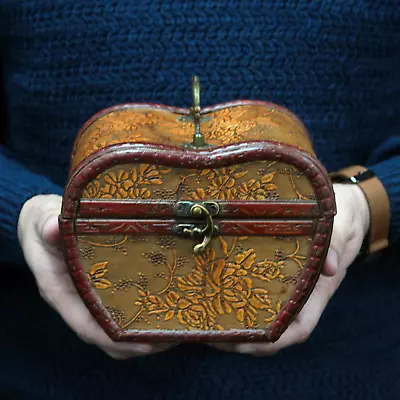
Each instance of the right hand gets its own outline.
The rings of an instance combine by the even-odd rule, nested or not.
[[[90,344],[96,345],[112,357],[116,359],[126,359],[137,356],[142,356],[163,351],[174,345],[168,344],[124,343],[117,343],[111,340],[94,319],[78,294],[74,286],[64,261],[60,245],[60,234],[58,224],[58,218],[61,208],[61,197],[56,195],[39,195],[30,199],[24,204],[20,213],[18,224],[18,235],[25,259],[35,278],[41,295],[46,302],[57,311],[70,328],[75,331],[80,338]]]

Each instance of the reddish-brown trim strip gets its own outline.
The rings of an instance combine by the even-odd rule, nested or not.
[[[77,235],[91,234],[94,235],[112,235],[116,234],[131,235],[173,235],[173,227],[177,224],[182,223],[186,224],[195,223],[199,223],[199,221],[178,220],[172,219],[165,220],[157,219],[148,220],[122,219],[92,219],[88,220],[82,219],[77,219],[75,225],[75,231]],[[258,220],[220,220],[214,223],[218,229],[219,234],[223,235],[244,236],[259,236],[274,235],[295,236],[312,235],[314,230],[314,221],[298,221],[272,220],[268,221]]]
[[[165,217],[173,217],[176,201],[170,200],[113,200],[81,199],[79,209],[79,214],[81,218],[94,217],[107,217],[111,218],[132,217],[140,218]],[[269,201],[219,201],[220,211],[214,218],[226,217],[245,218],[253,217],[262,218],[315,218],[320,217],[320,213],[317,202]]]

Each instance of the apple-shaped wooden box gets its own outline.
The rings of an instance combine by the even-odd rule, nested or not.
[[[83,301],[103,329],[114,341],[205,341],[276,341],[302,308],[316,284],[329,246],[335,212],[334,194],[327,173],[315,156],[307,130],[298,118],[282,107],[259,101],[239,101],[200,109],[199,83],[195,76],[192,83],[193,105],[190,110],[150,104],[124,104],[101,111],[89,120],[78,133],[73,150],[69,180],[65,188],[60,223],[65,259],[75,286]]]

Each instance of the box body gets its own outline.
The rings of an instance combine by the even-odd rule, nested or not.
[[[72,156],[69,182],[65,189],[60,220],[65,258],[75,285],[84,302],[102,327],[115,341],[276,341],[301,309],[316,283],[328,249],[335,212],[334,194],[326,171],[315,157],[309,136],[303,124],[290,112],[273,104],[258,102],[234,102],[202,110],[200,126],[208,146],[201,149],[188,147],[193,133],[194,123],[188,110],[161,106],[136,104],[117,106],[99,113],[86,123],[77,136]]]

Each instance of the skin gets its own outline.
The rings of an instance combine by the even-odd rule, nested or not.
[[[18,222],[18,236],[26,261],[34,276],[41,296],[52,308],[56,310],[72,330],[85,342],[97,346],[114,359],[126,359],[138,356],[143,356],[167,350],[174,345],[169,344],[115,343],[102,330],[87,309],[77,293],[66,268],[60,248],[60,235],[58,227],[58,218],[61,208],[61,197],[56,195],[39,195],[30,199],[23,205]],[[354,185],[336,184],[334,188],[337,206],[337,210],[330,247],[322,273],[311,296],[295,320],[276,343],[262,343],[218,344],[212,345],[221,350],[237,352],[259,356],[267,356],[272,355],[287,347],[305,342],[309,337],[317,324],[326,306],[344,278],[347,270],[358,254],[370,223],[369,207],[361,189]]]

